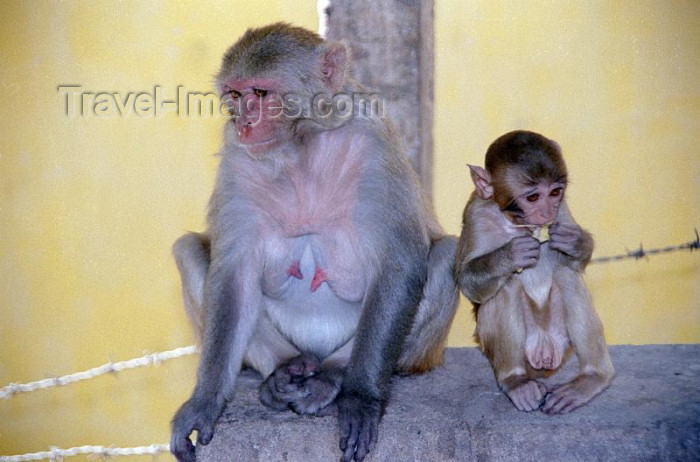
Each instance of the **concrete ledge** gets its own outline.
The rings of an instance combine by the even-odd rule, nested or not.
[[[444,367],[424,375],[394,379],[391,400],[381,425],[378,445],[366,460],[371,461],[546,461],[700,461],[700,345],[664,345],[660,346],[611,346],[611,354],[617,375],[611,387],[589,404],[567,415],[550,417],[537,413],[518,412],[498,389],[488,362],[476,348],[448,349]],[[197,460],[222,462],[239,461],[292,461],[307,462],[340,460],[336,417],[303,417],[290,412],[280,413],[266,409],[257,399],[258,375],[245,371],[239,381],[237,396],[220,419],[215,437],[209,445],[198,448]],[[559,383],[576,373],[575,357],[561,374],[550,379],[550,383]]]

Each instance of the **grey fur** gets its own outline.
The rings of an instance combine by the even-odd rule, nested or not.
[[[194,461],[194,450],[188,435],[197,429],[199,444],[208,444],[226,400],[233,396],[237,374],[243,364],[257,368],[265,378],[260,394],[262,402],[276,409],[290,408],[300,413],[322,413],[333,401],[338,403],[342,459],[361,461],[372,448],[384,404],[389,397],[390,377],[394,371],[410,372],[430,369],[441,362],[445,339],[457,305],[457,291],[452,269],[457,238],[446,236],[437,223],[396,136],[387,120],[360,116],[338,123],[334,120],[295,121],[293,141],[259,158],[251,158],[237,140],[234,123],[227,124],[216,186],[211,199],[206,233],[185,235],[173,247],[182,278],[184,301],[195,326],[203,318],[203,349],[195,390],[173,419],[172,451],[182,461]],[[294,53],[299,31],[284,25],[275,25],[271,51],[258,42],[266,39],[265,30],[252,31],[227,53],[218,82],[222,86],[230,75],[261,68],[265,56],[281,49]],[[289,301],[321,266],[320,260],[327,259],[331,270],[342,269],[328,285],[313,286],[308,296],[309,308]],[[321,59],[315,57],[293,83],[287,72],[281,78],[287,86],[323,88],[323,76],[314,71]],[[317,314],[338,336],[315,331],[315,322],[297,321],[317,305],[320,296],[330,304]],[[299,277],[286,276],[278,270],[293,249],[299,249]],[[318,56],[335,44],[318,43],[319,50],[307,50],[309,32],[303,32],[302,54]],[[328,195],[348,199],[324,208]],[[314,160],[325,159],[338,164],[329,170]],[[349,79],[340,91],[361,89]],[[306,197],[308,191],[324,191],[322,195]],[[284,61],[276,60],[275,69],[284,68]],[[298,183],[297,176],[307,178],[308,183]],[[289,218],[302,216],[301,225]]]

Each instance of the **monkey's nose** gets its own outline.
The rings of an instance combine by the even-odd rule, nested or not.
[[[249,123],[245,123],[245,124],[238,128],[238,136],[241,137],[249,137],[251,133],[252,129],[252,127]]]

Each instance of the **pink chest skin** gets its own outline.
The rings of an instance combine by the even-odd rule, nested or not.
[[[311,282],[311,292],[315,292],[319,288],[321,284],[327,280],[327,276],[323,270],[317,266],[315,270],[313,278]],[[304,276],[301,271],[300,264],[302,263],[298,260],[292,263],[290,267],[287,271],[287,275],[295,278],[300,280],[304,280]]]
[[[327,285],[335,296],[346,301],[355,302],[362,299],[366,286],[362,249],[358,234],[355,212],[358,202],[358,186],[363,171],[362,156],[358,153],[362,143],[360,139],[323,133],[309,144],[309,149],[296,159],[284,164],[276,178],[249,178],[245,185],[247,196],[262,217],[257,232],[262,234],[264,267],[262,285],[264,294],[275,299],[284,299],[292,293],[308,297]]]

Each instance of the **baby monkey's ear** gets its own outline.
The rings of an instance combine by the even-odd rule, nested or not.
[[[471,177],[476,189],[477,195],[483,199],[490,199],[493,195],[493,186],[491,180],[491,176],[484,168],[471,165],[467,165],[470,169]]]

